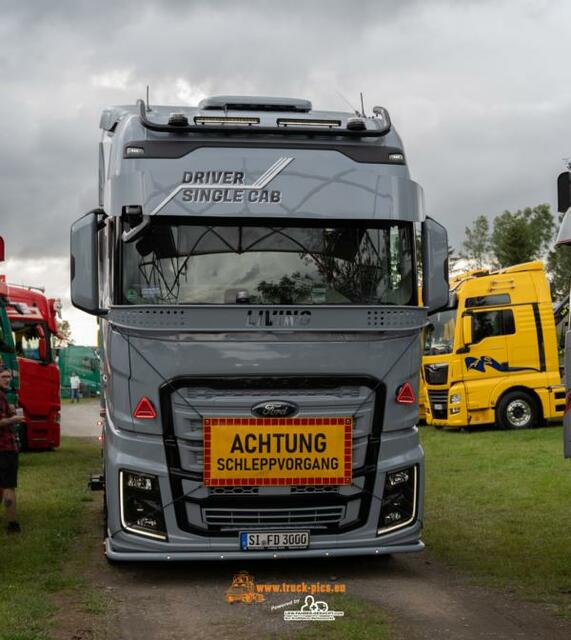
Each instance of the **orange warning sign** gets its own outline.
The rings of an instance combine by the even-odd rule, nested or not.
[[[278,418],[224,418],[205,418],[203,423],[204,439],[204,483],[209,486],[246,485],[308,485],[351,484],[352,440],[352,418],[346,417]]]

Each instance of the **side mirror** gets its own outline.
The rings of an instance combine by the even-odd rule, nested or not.
[[[46,335],[45,331],[42,325],[37,324],[35,327],[36,333],[39,338],[39,357],[42,362],[46,362],[48,359],[48,353]]]
[[[469,345],[472,344],[473,340],[472,331],[472,315],[464,315],[462,319],[462,327],[464,347]]]
[[[71,301],[74,306],[90,314],[101,315],[106,312],[99,305],[98,251],[98,234],[100,221],[105,214],[102,210],[93,210],[74,222],[71,228],[70,248],[71,252],[70,260],[71,280]]]
[[[567,212],[564,216],[561,222],[558,233],[556,241],[556,245],[560,245],[564,244],[567,245],[571,244],[571,213]]]
[[[571,173],[567,171],[562,173],[558,177],[557,184],[558,206],[558,211],[564,214],[571,205]]]
[[[432,312],[447,306],[449,299],[448,266],[448,238],[446,229],[429,216],[422,224],[423,279],[422,299],[424,304]]]

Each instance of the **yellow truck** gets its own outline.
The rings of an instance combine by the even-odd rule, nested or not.
[[[484,270],[467,272],[452,279],[449,307],[429,316],[424,335],[422,382],[425,417],[426,423],[441,427],[460,428],[494,424],[505,429],[520,429],[534,427],[551,420],[562,420],[565,408],[565,389],[561,383],[555,318],[549,287],[541,261],[522,264],[496,271]]]

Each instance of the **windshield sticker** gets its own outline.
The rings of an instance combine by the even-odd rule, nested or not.
[[[311,299],[313,304],[326,304],[326,299],[327,289],[324,287],[314,287],[311,291]]]
[[[278,204],[282,202],[282,192],[278,190],[272,190],[266,189],[269,183],[283,171],[295,158],[289,157],[281,157],[254,182],[247,185],[244,172],[240,171],[209,170],[185,171],[182,178],[182,183],[152,211],[150,215],[155,215],[178,194],[182,192],[182,200],[187,203],[267,203]]]
[[[143,287],[141,290],[141,296],[144,298],[155,298],[160,296],[161,295],[161,291],[160,287]]]
[[[126,293],[126,299],[130,302],[132,303],[137,301],[138,299],[138,294],[135,288],[129,288]]]

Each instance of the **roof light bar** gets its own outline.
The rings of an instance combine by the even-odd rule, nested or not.
[[[260,123],[260,119],[256,117],[235,117],[213,116],[196,116],[194,119],[194,123],[198,125],[254,125]]]
[[[286,127],[289,126],[302,126],[329,127],[329,128],[341,126],[341,120],[325,120],[293,118],[277,118],[277,125]]]
[[[248,134],[257,135],[278,134],[284,136],[313,135],[327,137],[337,137],[341,136],[354,138],[375,137],[383,137],[390,131],[391,127],[390,119],[387,112],[385,122],[379,128],[377,120],[370,120],[376,124],[373,128],[367,128],[364,121],[352,125],[350,121],[361,119],[349,118],[346,127],[312,126],[306,121],[294,127],[282,126],[260,126],[245,128],[242,120],[239,125],[231,124],[231,117],[222,124],[216,124],[211,120],[208,127],[198,124],[187,125],[156,122],[149,120],[146,106],[144,100],[138,100],[137,104],[139,108],[139,120],[146,129],[159,132],[186,133],[218,133],[243,135],[246,130]]]

